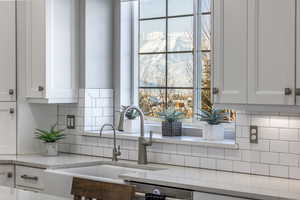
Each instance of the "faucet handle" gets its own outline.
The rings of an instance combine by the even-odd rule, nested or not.
[[[152,145],[153,131],[150,131],[149,137],[149,141],[144,143],[146,144],[144,145],[148,146],[151,146]]]
[[[121,155],[121,148],[119,144],[118,146],[118,153],[117,151],[118,155]]]

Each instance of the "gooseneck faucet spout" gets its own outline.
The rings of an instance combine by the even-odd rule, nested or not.
[[[112,156],[112,161],[118,161],[118,156],[121,156],[120,146],[119,145],[117,149],[116,138],[116,132],[115,127],[111,124],[104,124],[101,128],[100,132],[100,136],[102,136],[102,131],[103,133],[104,128],[108,126],[111,127],[114,133],[114,146]]]
[[[126,113],[131,110],[135,110],[138,112],[140,119],[140,136],[138,139],[138,164],[148,164],[147,155],[147,146],[151,146],[152,144],[152,131],[150,131],[150,139],[148,142],[145,138],[144,127],[144,123],[145,117],[143,112],[139,107],[135,106],[128,106],[121,114],[121,116],[119,124],[119,131],[123,131],[124,130],[120,130],[120,126],[122,129]]]

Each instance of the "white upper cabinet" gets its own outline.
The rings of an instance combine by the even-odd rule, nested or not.
[[[295,0],[249,0],[249,58],[249,63],[248,67],[249,71],[248,88],[249,97],[248,104],[267,104],[294,105],[295,69],[295,19],[295,7],[296,5]]]
[[[79,29],[79,21],[78,0],[27,0],[26,9],[27,39],[27,72],[26,76],[27,82],[27,97],[30,102],[35,103],[75,103],[78,101],[79,73],[79,39],[78,35]]]
[[[247,41],[247,0],[214,0],[214,38],[213,36],[214,43],[214,55],[213,53],[214,74],[213,78],[214,82],[214,99],[215,103],[247,103]]]
[[[0,1],[0,25],[1,29],[0,30],[0,101],[16,101],[16,26],[15,19],[16,21],[15,6],[16,1],[10,0],[12,1]]]
[[[297,38],[296,56],[296,88],[296,104],[299,105],[300,105],[300,38]],[[297,36],[299,35],[300,31],[300,1],[298,0],[297,1],[297,21],[296,19],[297,25]]]
[[[214,72],[214,102],[218,104],[249,104],[272,105],[295,105],[295,99],[296,65],[295,61],[296,37],[296,0],[214,0],[214,54],[213,60]],[[298,75],[297,82],[300,89],[300,72],[297,70]]]
[[[16,154],[16,139],[17,141],[16,134],[16,103],[14,102],[0,102],[0,154]]]

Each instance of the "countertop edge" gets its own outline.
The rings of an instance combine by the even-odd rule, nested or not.
[[[174,187],[176,188],[189,190],[198,192],[209,193],[219,195],[224,195],[239,198],[246,198],[258,200],[296,200],[298,199],[282,197],[252,193],[245,192],[233,190],[228,190],[224,189],[216,188],[201,186],[197,186],[179,183],[169,182],[166,181],[164,182],[157,180],[147,179],[134,177],[126,174],[120,175],[120,179],[121,178],[125,181],[129,181],[144,183],[149,184],[164,185],[162,186]]]

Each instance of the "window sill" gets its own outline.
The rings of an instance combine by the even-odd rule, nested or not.
[[[188,136],[167,137],[160,135],[162,134],[154,133],[153,136],[153,142],[160,143],[176,144],[183,145],[187,145],[200,146],[217,148],[232,149],[237,149],[239,148],[238,144],[236,144],[235,140],[231,140],[213,141],[205,140],[200,137]],[[117,139],[120,139],[133,140],[137,141],[139,136],[141,136],[137,133],[121,132],[117,132]],[[113,138],[113,135],[114,136],[112,131],[105,131],[102,135],[103,138]],[[86,132],[83,136],[95,137],[99,137],[99,132]],[[149,137],[149,133],[145,133],[145,137]]]

